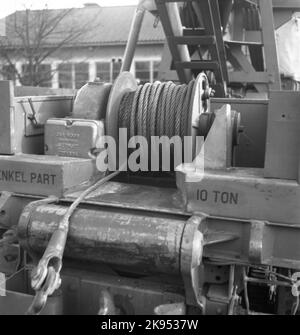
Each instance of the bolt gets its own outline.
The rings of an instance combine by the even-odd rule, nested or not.
[[[72,120],[68,119],[66,121],[66,126],[68,127],[72,126],[73,122]]]

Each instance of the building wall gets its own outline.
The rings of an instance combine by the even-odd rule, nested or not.
[[[66,48],[60,50],[54,53],[47,59],[43,63],[41,70],[48,74],[49,79],[42,83],[40,86],[56,88],[79,88],[88,81],[93,81],[97,78],[101,80],[113,82],[119,72],[125,50],[125,45],[108,45],[104,46],[93,46]],[[142,82],[148,81],[152,82],[157,79],[159,65],[162,57],[163,43],[150,44],[138,45],[135,54],[135,58],[130,71]],[[18,71],[26,71],[24,60],[18,59],[16,63]],[[15,85],[21,85],[17,80]]]

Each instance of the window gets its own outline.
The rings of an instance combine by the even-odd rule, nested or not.
[[[22,85],[45,87],[51,87],[52,85],[52,76],[51,65],[49,64],[32,64],[31,66],[28,64],[23,64],[22,67],[22,79],[21,81]]]
[[[59,82],[59,87],[62,88],[73,88],[72,81],[72,64],[70,63],[61,63],[63,64],[59,64],[58,68]]]
[[[119,76],[122,64],[122,61],[119,59],[115,59],[117,60],[113,60],[113,81]]]
[[[89,64],[87,63],[76,63],[75,66],[75,88],[78,89],[85,85],[89,80]]]
[[[29,86],[33,86],[31,82],[32,81],[32,77],[30,71],[31,73],[30,66],[27,64],[22,64],[22,71],[21,75],[22,79],[20,80],[22,85]],[[33,70],[34,72],[34,69]]]
[[[111,82],[111,63],[109,62],[99,62],[95,65],[97,65],[97,77],[101,80],[99,81],[106,82]]]
[[[139,84],[143,84],[151,81],[150,70],[150,61],[136,61],[135,64],[135,74]]]
[[[158,61],[153,61],[153,81],[157,81],[158,79],[159,71],[160,63],[162,62]]]
[[[2,74],[4,79],[6,80],[10,80],[15,81],[16,79],[16,74],[15,70],[16,71],[14,66],[12,65],[4,65],[2,68]]]
[[[38,68],[38,77],[39,84],[37,84],[41,87],[52,87],[52,72],[51,65],[49,64],[40,64]]]

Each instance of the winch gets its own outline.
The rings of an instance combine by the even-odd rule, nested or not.
[[[76,97],[44,98],[15,98],[10,82],[0,83],[0,92],[9,92],[6,107],[0,110],[0,115],[10,122],[10,133],[0,134],[0,234],[4,233],[0,243],[0,272],[17,277],[7,281],[6,289],[9,299],[25,298],[16,310],[21,314],[166,314],[251,314],[258,300],[258,290],[271,299],[261,306],[261,312],[280,313],[288,305],[292,314],[297,314],[299,299],[297,283],[300,259],[299,115],[300,92],[270,91],[267,99],[237,99],[227,95],[228,71],[224,69],[222,25],[214,15],[214,8],[220,10],[218,1],[196,1],[189,9],[206,28],[185,26],[177,5],[161,0],[140,2],[133,23],[120,74],[113,84],[96,81],[85,85],[77,92]],[[145,10],[161,18],[166,35],[179,81],[157,81],[140,84],[130,71],[134,51]],[[203,59],[201,52],[208,42],[211,59]],[[256,12],[267,12],[259,0],[260,6],[246,2]],[[200,60],[191,59],[190,54],[199,44]],[[226,44],[237,54],[235,40]],[[260,81],[253,84],[260,90],[264,76],[260,74]],[[202,35],[211,26],[214,35]],[[0,297],[0,311],[5,304],[5,297]]]

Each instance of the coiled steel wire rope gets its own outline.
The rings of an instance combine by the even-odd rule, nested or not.
[[[135,136],[143,136],[147,141],[149,150],[151,143],[151,139],[155,136],[160,138],[164,136],[171,138],[178,135],[184,141],[185,136],[191,135],[192,111],[192,99],[195,83],[195,79],[188,84],[177,85],[172,82],[167,82],[163,83],[157,81],[152,84],[148,83],[143,85],[139,85],[136,91],[125,93],[121,100],[118,115],[118,127],[127,129],[127,140]],[[171,146],[171,156],[174,158],[173,146]],[[162,159],[161,145],[159,155]]]
[[[121,100],[119,112],[119,128],[127,128],[129,137],[137,136],[143,136],[150,142],[152,136],[166,136],[171,137],[179,135],[182,139],[189,134],[189,128],[191,127],[192,111],[191,107],[193,90],[194,90],[195,81],[193,79],[189,84],[177,85],[172,82],[160,83],[162,82],[156,82],[152,84],[148,83],[144,85],[140,85],[136,91],[125,93]]]

